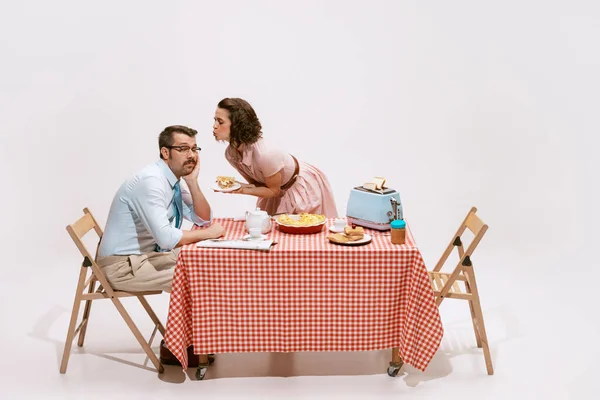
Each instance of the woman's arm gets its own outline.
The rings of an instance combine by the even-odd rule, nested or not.
[[[265,179],[265,186],[258,187],[251,185],[244,185],[239,189],[233,193],[243,194],[250,195],[263,198],[268,198],[279,197],[281,193],[282,179],[282,175],[281,170]]]

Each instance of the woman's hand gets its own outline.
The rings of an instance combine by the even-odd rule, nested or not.
[[[217,192],[227,194],[247,194],[243,192],[245,188],[246,189],[257,187],[255,185],[237,181],[234,182],[240,184],[240,188],[237,189],[232,191],[226,191],[226,192],[213,189],[214,192]]]
[[[238,189],[228,193],[239,194],[246,194],[248,193],[243,191],[246,190],[257,187],[253,184],[250,184],[236,181],[236,183],[239,183],[241,187]]]

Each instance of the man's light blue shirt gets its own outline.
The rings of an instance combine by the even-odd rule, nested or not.
[[[174,198],[174,185],[178,180],[164,160],[160,160],[155,163],[148,165],[132,178],[124,182],[117,192],[112,202],[98,255],[102,257],[114,255],[126,255],[139,254],[156,251],[156,244],[160,247],[161,251],[169,251],[174,248],[181,239],[183,232],[174,226],[175,211]],[[181,191],[183,203],[183,217],[199,226],[205,225],[211,222],[202,219],[195,214],[190,193],[185,185],[181,184]]]

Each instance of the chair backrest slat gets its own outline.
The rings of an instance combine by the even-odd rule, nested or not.
[[[81,239],[74,230],[72,225],[68,225],[66,229],[79,250],[81,254],[83,257],[87,257],[91,262],[92,258],[91,254],[87,249],[87,248]]]
[[[476,237],[485,224],[483,222],[474,212],[470,212],[468,216],[465,223],[466,226]]]
[[[81,240],[89,231],[95,227],[95,222],[91,214],[85,214],[85,215],[72,224],[70,226],[76,236]]]

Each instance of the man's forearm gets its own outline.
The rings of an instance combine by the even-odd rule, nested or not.
[[[197,216],[206,221],[210,220],[211,213],[211,209],[209,204],[199,187],[197,180],[193,180],[192,182],[187,182],[190,193],[192,197],[193,206],[194,212]]]
[[[213,236],[208,232],[204,229],[197,229],[195,230],[182,230],[183,234],[180,240],[176,245],[175,248],[188,244],[199,242],[199,241],[212,238]]]

